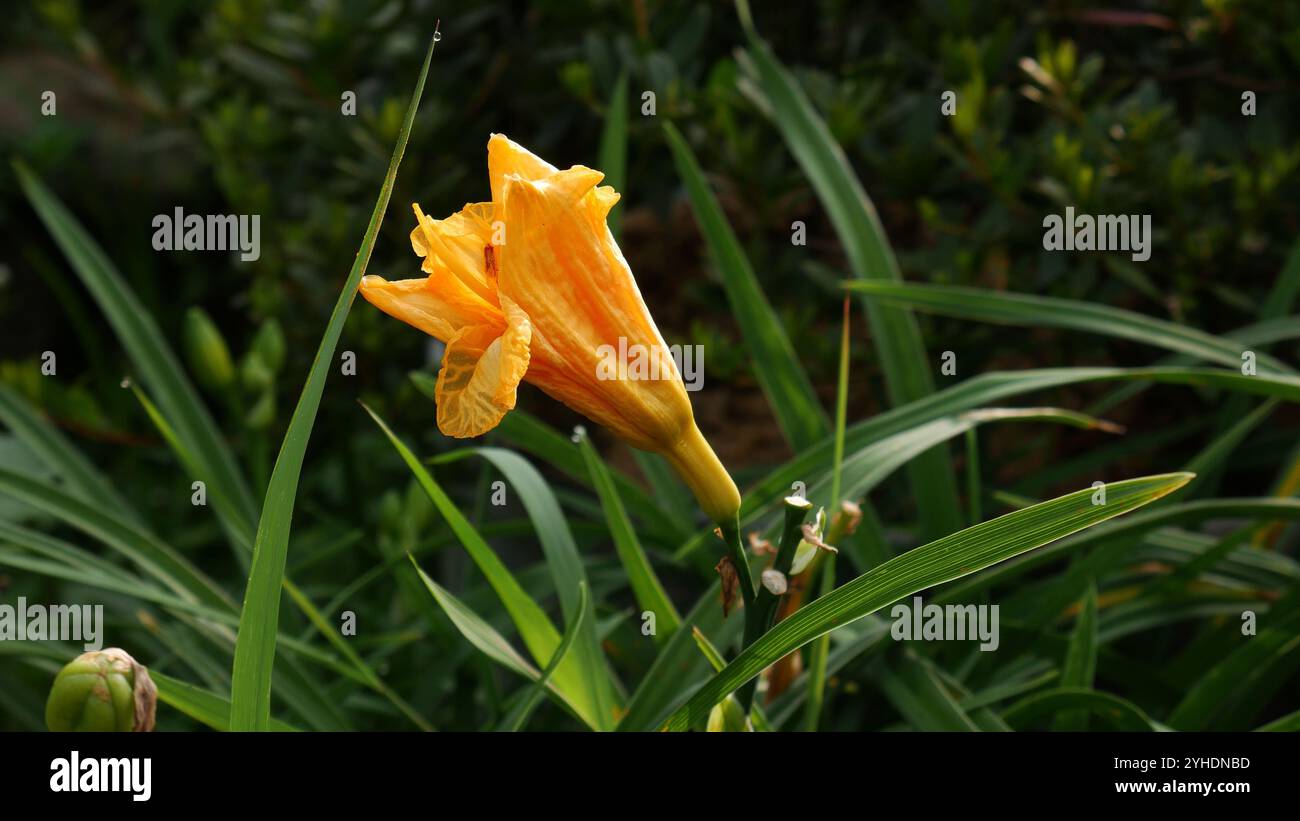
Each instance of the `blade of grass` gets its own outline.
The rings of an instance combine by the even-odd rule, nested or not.
[[[207,726],[219,731],[228,731],[229,723],[230,703],[224,697],[151,669],[150,676],[156,685],[159,700],[182,713]],[[272,718],[268,729],[278,732],[298,732],[299,729],[285,722]]]
[[[907,306],[942,315],[993,323],[1033,327],[1052,327],[1087,332],[1136,342],[1178,353],[1188,354],[1204,361],[1239,369],[1242,364],[1243,345],[1236,341],[1214,336],[1190,327],[1125,310],[1092,303],[1037,295],[1000,292],[968,287],[855,281],[845,283],[845,287],[870,299]],[[1294,376],[1295,369],[1267,354],[1256,353],[1256,361],[1260,371]]]
[[[993,584],[1003,583],[1026,573],[1069,552],[1087,548],[1110,541],[1123,541],[1174,523],[1233,517],[1269,519],[1274,518],[1293,519],[1300,518],[1300,499],[1252,498],[1201,500],[1178,503],[1143,511],[1121,521],[1108,523],[1063,540],[1031,555],[1023,556],[976,575],[943,591],[935,601],[942,602],[960,601]],[[1092,566],[1087,574],[1079,574],[1085,580],[1075,591],[1062,590],[1060,594],[1065,597],[1061,607],[1079,597],[1086,583],[1086,577],[1105,570],[1105,566]]]
[[[1087,689],[1062,687],[1030,695],[1015,703],[1001,714],[1003,720],[1017,730],[1027,730],[1046,719],[1059,714],[1082,711],[1105,720],[1114,730],[1134,732],[1163,731],[1167,729],[1147,716],[1140,708],[1128,701],[1112,694]]]
[[[224,528],[248,537],[258,516],[252,494],[220,432],[158,327],[105,254],[55,195],[20,160],[13,163],[22,189],[81,280],[94,297],[125,348],[139,376],[157,397],[158,404],[177,430],[179,438],[194,454],[210,493],[229,500],[235,515],[226,516],[218,509]]]
[[[1106,485],[1107,504],[1093,505],[1091,487],[997,518],[923,546],[888,561],[794,613],[745,650],[721,673],[715,676],[669,719],[665,728],[678,731],[702,724],[713,704],[778,659],[823,634],[869,614],[907,595],[964,576],[1154,501],[1191,480],[1190,474],[1176,473],[1127,480]]]
[[[1234,706],[1237,702],[1249,699],[1261,704],[1267,700],[1259,687],[1260,679],[1266,676],[1272,667],[1285,663],[1290,656],[1300,652],[1300,608],[1272,615],[1272,623],[1244,641],[1242,645],[1206,672],[1186,694],[1169,715],[1167,721],[1170,726],[1180,730],[1212,730],[1214,720]]]
[[[833,516],[845,515],[840,512],[842,471],[844,455],[850,349],[850,302],[846,295],[843,304],[843,311],[835,422],[833,434],[834,439],[829,506]],[[827,662],[830,644],[830,633],[815,640],[809,658],[809,691],[805,719],[805,730],[815,733],[819,724],[827,673]],[[826,556],[823,562],[820,596],[828,593],[834,588],[836,557],[833,553]]]
[[[550,661],[562,637],[545,612],[522,587],[479,533],[409,449],[374,411],[362,405],[396,449],[419,483],[499,597],[534,660],[541,666]],[[554,678],[556,683],[588,725],[598,729],[609,729],[614,719],[613,712],[602,712],[599,707],[599,699],[585,673],[572,657],[563,663]]]
[[[843,246],[854,275],[860,279],[898,282],[902,279],[895,256],[872,201],[827,126],[793,76],[782,65],[757,32],[746,0],[739,0],[736,7],[749,42],[742,65],[754,82],[742,86],[742,90],[755,97],[779,131],[817,194]],[[935,390],[919,326],[910,311],[864,301],[874,348],[878,351],[890,402],[895,407],[925,398]],[[946,446],[919,457],[909,468],[909,477],[926,533],[933,539],[962,528],[958,493]]]
[[[580,601],[579,588],[589,583],[582,559],[557,499],[541,474],[524,458],[510,451],[493,447],[465,449],[442,455],[433,461],[440,464],[473,454],[484,458],[507,478],[522,502],[541,545],[553,579],[565,621],[570,624],[577,621]],[[613,679],[600,648],[593,618],[583,626],[578,645],[573,651],[574,663],[581,668],[589,683],[589,688],[596,696],[601,714],[609,714],[621,708]]]
[[[974,408],[978,405],[1008,397],[1064,386],[1099,381],[1149,381],[1224,389],[1300,402],[1300,379],[1288,376],[1245,376],[1236,371],[1174,367],[1170,368],[1057,368],[983,374],[909,405],[891,410],[848,427],[845,440],[847,451],[851,453],[883,438],[935,420],[946,415]],[[747,491],[742,503],[742,522],[750,522],[775,499],[788,493],[792,482],[826,474],[818,465],[830,465],[834,445],[833,437],[827,437],[769,474]]]
[[[139,524],[139,515],[94,466],[68,439],[21,396],[6,385],[0,384],[0,421],[38,457],[62,479],[69,493],[88,503],[102,505],[118,512],[121,516]]]
[[[568,437],[523,411],[516,409],[505,416],[493,432],[541,459],[548,465],[574,480],[589,486],[591,479],[581,454],[574,449]],[[645,533],[651,534],[665,544],[677,544],[689,535],[689,530],[678,526],[676,517],[669,515],[671,508],[664,508],[621,472],[611,471],[623,502],[638,519]],[[420,372],[412,372],[408,375],[419,391],[431,400],[435,399],[435,379],[432,375]]]
[[[1097,623],[1097,593],[1095,584],[1090,584],[1085,594],[1062,668],[1060,687],[1091,690],[1094,683],[1097,660],[1098,628]],[[1059,731],[1082,731],[1087,729],[1087,714],[1070,711],[1058,716],[1052,728]]]
[[[886,697],[904,719],[918,731],[975,732],[980,728],[945,689],[933,671],[914,656],[905,653],[899,660],[900,669],[896,672],[890,663],[881,660],[873,671]]]
[[[411,557],[411,561],[431,594],[443,609],[464,638],[491,660],[533,682],[543,681],[542,675],[530,664],[488,623],[452,594],[433,581]],[[577,718],[585,723],[578,708],[566,692],[548,679],[542,685]],[[562,642],[558,638],[552,651],[553,657],[562,646]]]
[[[522,731],[537,705],[545,695],[552,675],[573,647],[578,636],[584,633],[591,633],[590,598],[586,581],[580,581],[576,592],[578,599],[577,608],[558,648],[535,684],[529,688],[515,706],[500,723],[499,729],[512,732]]]
[[[358,253],[336,303],[277,456],[258,523],[233,665],[231,728],[237,731],[266,730],[269,720],[271,683],[283,576],[286,563],[294,503],[306,449],[337,344],[362,276],[365,272],[391,193],[424,87],[437,38],[430,43],[396,143],[384,181]]]
[[[849,426],[846,431],[846,448],[851,454],[887,437],[986,402],[1063,386],[1102,381],[1154,382],[1216,388],[1300,403],[1300,379],[1288,376],[1246,376],[1236,371],[1180,367],[1138,368],[1090,368],[1056,368],[982,374],[911,404],[891,410]],[[763,515],[771,502],[787,494],[794,481],[810,482],[827,476],[833,449],[833,437],[829,437],[806,449],[750,487],[742,498],[741,525],[749,525]],[[712,530],[702,530],[684,541],[674,554],[674,560],[682,561],[711,540]]]
[[[725,618],[719,605],[720,586],[715,581],[684,618],[682,626],[661,650],[628,703],[628,709],[617,728],[621,732],[643,732],[654,728],[664,717],[681,703],[700,685],[711,668],[698,651],[693,636],[693,630],[698,629],[718,645],[727,646],[741,635],[741,619]]]
[[[0,468],[0,493],[16,498],[61,520],[107,545],[123,555],[178,595],[196,602],[219,607],[232,607],[232,600],[218,585],[167,544],[148,533],[137,530],[100,509],[62,491]]]
[[[286,574],[282,579],[282,586],[294,604],[317,632],[350,662],[367,685],[390,701],[398,710],[422,730],[431,731],[433,727],[383,681],[379,675],[366,663],[350,644],[323,616],[310,599]],[[169,423],[139,387],[133,384],[131,390],[161,434],[187,469],[196,470],[192,455],[179,440]],[[252,543],[238,545],[245,553],[252,553]],[[213,499],[214,503],[221,504],[221,499]]]
[[[690,198],[701,232],[707,242],[754,366],[753,370],[787,441],[797,451],[825,436],[828,430],[827,420],[808,378],[781,323],[762,291],[751,265],[686,141],[672,124],[665,122],[664,132],[679,174]]]
[[[618,556],[627,574],[628,581],[641,612],[655,613],[656,634],[654,639],[658,642],[667,641],[680,626],[681,618],[672,602],[669,598],[642,547],[615,490],[608,469],[585,433],[580,428],[575,437],[592,476],[592,482],[597,491]]]

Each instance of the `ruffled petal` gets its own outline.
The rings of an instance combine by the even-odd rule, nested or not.
[[[501,134],[492,134],[488,144],[488,168],[493,202],[499,205],[502,200],[506,176],[515,175],[527,180],[538,180],[557,173],[557,168]]]
[[[484,324],[463,329],[449,342],[436,383],[437,425],[444,435],[459,438],[479,436],[494,428],[505,414],[515,407],[518,386],[528,369],[530,357],[531,325],[526,314],[507,298],[502,305],[506,321],[505,330]]]
[[[455,277],[444,271],[425,278],[391,281],[372,275],[363,277],[359,289],[363,297],[382,311],[444,342],[449,342],[463,328],[483,325],[496,328],[499,335],[507,323],[500,309],[486,302]]]
[[[431,274],[447,270],[486,302],[496,305],[495,287],[488,280],[485,269],[484,247],[491,243],[493,203],[471,203],[455,214],[443,220],[433,219],[423,214],[418,204],[412,204],[418,223],[410,235],[413,248],[417,255],[424,257],[421,270]]]

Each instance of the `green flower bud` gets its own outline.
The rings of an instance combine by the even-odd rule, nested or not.
[[[275,420],[276,412],[275,395],[274,391],[269,390],[264,393],[247,413],[245,417],[245,424],[251,429],[258,430],[267,428]]]
[[[752,732],[753,728],[736,698],[730,694],[726,699],[713,707],[708,718],[706,732]]]
[[[255,336],[252,343],[252,349],[262,360],[271,372],[278,372],[283,365],[286,349],[286,343],[281,327],[275,319],[271,318],[264,322]]]
[[[272,387],[274,380],[274,374],[260,355],[255,350],[249,352],[242,362],[240,375],[243,386],[251,393],[263,392]]]
[[[118,647],[82,654],[64,667],[55,678],[46,707],[46,725],[52,732],[152,731],[154,727],[157,692],[146,668]]]
[[[206,387],[213,390],[222,390],[234,381],[235,371],[230,353],[225,341],[213,322],[201,308],[193,307],[187,311],[184,329],[184,341],[187,358],[196,378]]]

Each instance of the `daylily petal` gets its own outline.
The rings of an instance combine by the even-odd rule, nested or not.
[[[509,175],[515,175],[527,180],[538,180],[557,173],[557,168],[501,134],[492,134],[488,144],[488,164],[489,178],[493,202],[499,205],[502,201],[505,178]]]
[[[503,416],[515,406],[517,388],[529,366],[531,329],[528,317],[508,299],[502,302],[508,324],[503,333],[496,327],[483,325],[464,328],[448,343],[436,384],[437,424],[444,435],[460,438],[479,436],[495,427]]]
[[[483,325],[495,328],[498,336],[507,324],[500,309],[487,303],[470,290],[458,279],[446,272],[425,278],[391,281],[372,275],[363,277],[359,291],[367,300],[386,313],[444,342],[449,342],[462,328]]]
[[[627,264],[602,223],[598,232],[591,219],[592,211],[604,206],[592,190],[603,174],[578,166],[534,182],[515,175],[507,176],[503,198],[504,212],[510,234],[506,244],[494,250],[500,255],[499,291],[519,304],[530,316],[542,344],[535,347],[535,370],[528,379],[562,402],[607,427],[636,447],[659,452],[676,444],[694,423],[689,401],[668,350],[646,308]],[[650,380],[598,379],[602,346],[619,347],[621,337],[625,346],[640,345],[660,358],[662,378]]]
[[[417,204],[413,206],[418,222],[411,234],[412,247],[417,254],[425,258],[421,269],[431,274],[445,270],[451,273],[486,302],[496,305],[495,286],[489,283],[485,268],[483,248],[491,242],[493,205],[489,203],[471,203],[455,214],[443,220],[432,219],[424,215]]]

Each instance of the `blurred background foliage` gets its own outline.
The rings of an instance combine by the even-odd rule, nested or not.
[[[393,278],[417,276],[409,203],[439,217],[487,196],[485,139],[501,131],[558,165],[595,165],[605,110],[620,74],[631,80],[628,167],[621,205],[624,252],[667,341],[705,345],[705,390],[692,396],[702,428],[740,479],[790,456],[764,400],[671,161],[659,120],[675,121],[694,148],[826,407],[834,398],[843,250],[807,180],[757,103],[735,49],[745,40],[731,3],[669,0],[553,0],[533,3],[408,0],[90,3],[39,0],[7,9],[0,41],[0,155],[24,158],[100,242],[186,361],[260,493],[339,286],[351,264],[434,21],[441,18],[442,41],[369,271]],[[908,280],[1002,289],[1095,301],[1221,333],[1251,322],[1298,233],[1300,4],[1206,0],[1141,3],[924,1],[910,4],[754,2],[755,22],[811,98],[873,197]],[[243,579],[211,520],[189,506],[189,483],[132,395],[119,385],[130,369],[110,329],[40,224],[7,165],[0,172],[0,378],[45,411],[171,539],[220,579]],[[444,527],[354,401],[364,399],[426,454],[451,448],[407,372],[432,367],[439,352],[429,340],[359,302],[340,345],[358,356],[355,378],[331,375],[304,471],[289,570],[321,604],[387,556],[449,544]],[[939,386],[994,368],[1148,363],[1153,354],[1128,343],[1061,331],[1006,328],[919,315]],[[387,581],[358,594],[364,629],[358,643],[411,671],[433,671],[467,649],[454,633],[416,642],[406,630],[431,602],[418,589],[395,599]],[[1198,447],[1197,392],[1157,387],[1115,409],[1110,417],[1148,431],[1171,429],[1158,451],[1132,452],[1108,464],[1103,480],[1179,466]],[[1071,205],[1086,213],[1151,214],[1155,233],[1152,260],[1134,264],[1126,254],[1044,253],[1041,220]],[[151,218],[180,206],[189,214],[261,214],[261,256],[153,251]],[[984,470],[1012,488],[1045,464],[1097,444],[1096,434],[1055,428],[1028,443],[1017,427],[991,431]],[[1245,491],[1266,492],[1271,471],[1249,469],[1294,445],[1294,415],[1249,439],[1229,479]],[[857,320],[848,418],[861,419],[886,407],[870,338]],[[413,701],[445,724],[483,689],[457,686],[458,677],[491,677],[479,659],[444,681],[432,673]],[[446,469],[453,496],[481,516],[519,519],[518,504],[485,514],[486,473],[469,461]],[[50,580],[4,574],[0,593],[46,600],[88,600]],[[581,543],[608,544],[599,510],[559,485]],[[565,431],[578,419],[530,387],[520,405]],[[891,524],[915,510],[899,477],[876,495]],[[23,726],[22,701],[39,693],[41,677],[29,671],[31,690],[0,704],[0,727]],[[596,434],[611,464],[636,471],[627,450]],[[1058,404],[1080,407],[1105,387],[1069,387]],[[35,464],[5,435],[0,456],[7,465]],[[454,549],[440,554],[445,580],[466,570]],[[958,377],[937,375],[942,350],[957,352]],[[167,637],[145,623],[143,640],[165,657]],[[57,352],[57,379],[40,375],[42,352]],[[944,90],[957,91],[957,116],[939,113]],[[57,92],[57,116],[41,116],[43,90]],[[807,247],[791,245],[791,224],[807,223]],[[656,93],[656,117],[641,115],[642,91]],[[1242,116],[1242,92],[1256,93],[1258,114]],[[356,93],[356,117],[340,113],[346,91]],[[114,611],[134,631],[142,624],[125,608]],[[377,726],[401,721],[375,711]]]

